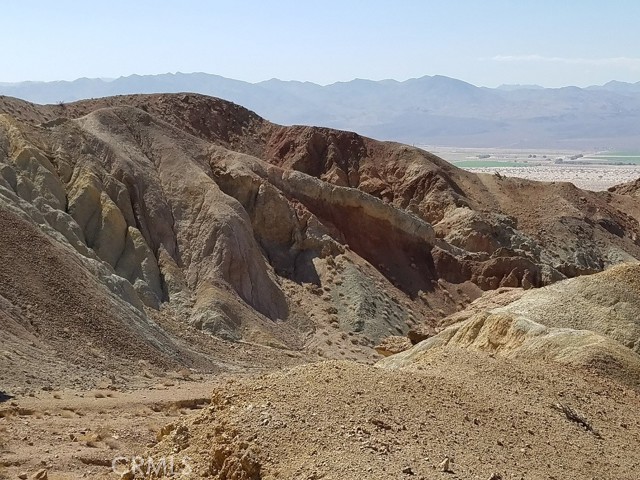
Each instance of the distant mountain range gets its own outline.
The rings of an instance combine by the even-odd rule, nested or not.
[[[553,148],[639,151],[640,147],[640,83],[628,83],[613,81],[601,86],[546,88],[535,85],[503,85],[495,89],[482,87],[444,76],[429,76],[403,81],[388,80],[376,81],[359,79],[323,86],[308,82],[272,80],[256,83],[251,83],[203,73],[132,76],[115,79],[79,79],[75,81],[0,83],[0,94],[20,98],[38,103],[55,103],[131,93],[194,92],[223,98],[247,107],[269,120],[283,124],[300,124],[324,126],[350,130],[375,138],[417,144],[469,147]]]

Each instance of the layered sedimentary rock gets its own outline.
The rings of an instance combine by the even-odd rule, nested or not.
[[[57,358],[64,358],[61,337],[80,328],[59,315],[59,297],[71,297],[86,319],[97,306],[105,311],[91,320],[117,331],[124,346],[116,347],[97,331],[89,347],[80,335],[70,335],[68,345],[82,354],[91,349],[112,358],[152,359],[174,365],[215,365],[217,361],[206,348],[195,348],[181,337],[182,331],[330,358],[372,359],[374,345],[387,336],[432,329],[441,319],[460,311],[485,291],[503,288],[532,289],[639,258],[637,199],[624,194],[584,192],[569,184],[548,184],[467,173],[420,149],[323,128],[277,126],[236,105],[204,96],[180,94],[116,97],[56,106],[39,106],[4,97],[0,101],[0,208],[8,225],[47,246],[16,255],[20,240],[8,226],[4,231],[2,273],[3,322],[26,338],[38,337],[38,347]],[[70,290],[39,300],[28,285],[48,285],[67,274],[83,282],[61,282]],[[27,284],[12,281],[16,266],[13,258],[20,258]],[[27,313],[35,307],[46,332],[29,323]],[[85,363],[98,367],[100,360],[87,355]],[[625,344],[637,346],[637,339],[625,338]]]

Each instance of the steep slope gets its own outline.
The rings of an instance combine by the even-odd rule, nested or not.
[[[100,362],[106,370],[117,365],[130,368],[141,358],[147,358],[152,362],[166,368],[177,366],[180,349],[157,325],[147,321],[140,311],[117,296],[111,295],[104,283],[109,282],[90,266],[89,261],[85,264],[65,246],[43,233],[34,225],[17,214],[2,208],[0,212],[0,237],[3,247],[0,251],[1,270],[0,275],[0,324],[2,328],[2,345],[5,355],[1,361],[3,376],[13,374],[20,376],[22,380],[37,372],[44,377],[60,374],[59,368],[70,377],[84,375],[83,369]],[[13,371],[21,359],[30,359],[33,369],[26,368],[22,371]],[[68,350],[70,345],[89,345],[85,348]],[[68,364],[58,357],[59,352],[65,352],[64,356]],[[130,292],[130,302],[135,303],[135,295]]]
[[[451,227],[449,222],[444,222],[440,228],[436,225],[455,209],[467,207],[474,211],[459,210],[454,228],[461,230],[452,243],[472,252],[481,251],[493,254],[502,247],[526,250],[534,262],[548,265],[567,276],[598,271],[609,265],[638,255],[638,209],[635,200],[603,193],[581,191],[570,184],[556,183],[546,184],[525,180],[473,174],[456,168],[440,159],[421,150],[393,143],[378,142],[347,132],[311,127],[280,127],[269,123],[240,107],[206,97],[190,95],[116,97],[67,105],[62,112],[58,106],[44,107],[51,116],[58,114],[77,116],[105,106],[124,105],[137,106],[194,135],[227,148],[254,156],[279,166],[300,171],[337,185],[355,187],[396,206],[411,211],[432,224],[446,236]],[[460,270],[483,270],[472,263],[459,266]],[[556,279],[556,271],[541,272]],[[442,252],[446,262],[450,257]]]
[[[429,225],[356,190],[330,191],[318,180],[301,174],[294,182],[284,171],[201,140],[132,107],[101,109],[75,121],[62,120],[37,128],[4,115],[2,119],[2,183],[0,187],[2,209],[18,215],[69,252],[60,259],[61,265],[74,261],[102,287],[109,300],[93,301],[90,296],[72,297],[89,310],[95,302],[110,308],[110,315],[121,320],[120,340],[134,343],[126,350],[99,334],[114,362],[106,367],[127,369],[126,355],[162,366],[211,368],[219,362],[206,347],[195,352],[176,336],[181,329],[204,332],[232,341],[242,340],[277,348],[299,350],[305,345],[324,354],[366,358],[373,353],[368,348],[385,335],[406,331],[410,314],[414,319],[425,306],[399,301],[404,296],[364,260],[346,248],[303,204],[286,198],[274,184],[286,189],[290,184],[331,208],[364,208],[365,217],[398,230],[398,236],[423,241],[434,238]],[[154,344],[144,333],[145,328],[153,330],[157,309],[161,316],[182,323],[161,345],[174,362],[158,360],[144,348],[135,347],[135,341]],[[42,347],[62,354],[62,341],[77,325],[55,320],[56,307],[46,305],[37,313],[52,329],[42,333]],[[16,269],[6,261],[4,296],[10,297],[12,306],[23,307],[33,295],[25,286],[5,292]],[[39,382],[66,382],[36,368],[37,361],[12,350]],[[67,339],[84,356],[82,329]],[[252,162],[262,167],[263,178],[241,165]],[[222,170],[236,166],[241,175],[222,177]],[[101,368],[99,358],[87,359],[85,367]],[[13,239],[7,237],[5,255],[13,255]],[[8,380],[18,381],[14,369],[7,368]],[[35,265],[45,252],[34,249]],[[244,203],[225,193],[216,181]],[[75,281],[68,288],[82,290]],[[71,356],[70,367],[78,362]],[[20,310],[7,310],[19,316]]]

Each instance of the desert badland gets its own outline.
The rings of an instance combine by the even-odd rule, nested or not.
[[[422,149],[327,128],[277,125],[236,104],[194,93],[120,96],[45,106],[0,96],[0,478],[126,478],[299,479],[378,478],[541,479],[639,478],[640,454],[640,186],[634,181],[602,191],[583,190],[568,182],[546,182],[463,170]]]

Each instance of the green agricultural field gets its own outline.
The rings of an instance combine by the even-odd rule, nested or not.
[[[584,160],[591,160],[600,162],[608,164],[621,164],[640,165],[640,153],[612,152],[606,152],[608,153],[589,155],[584,157]]]

